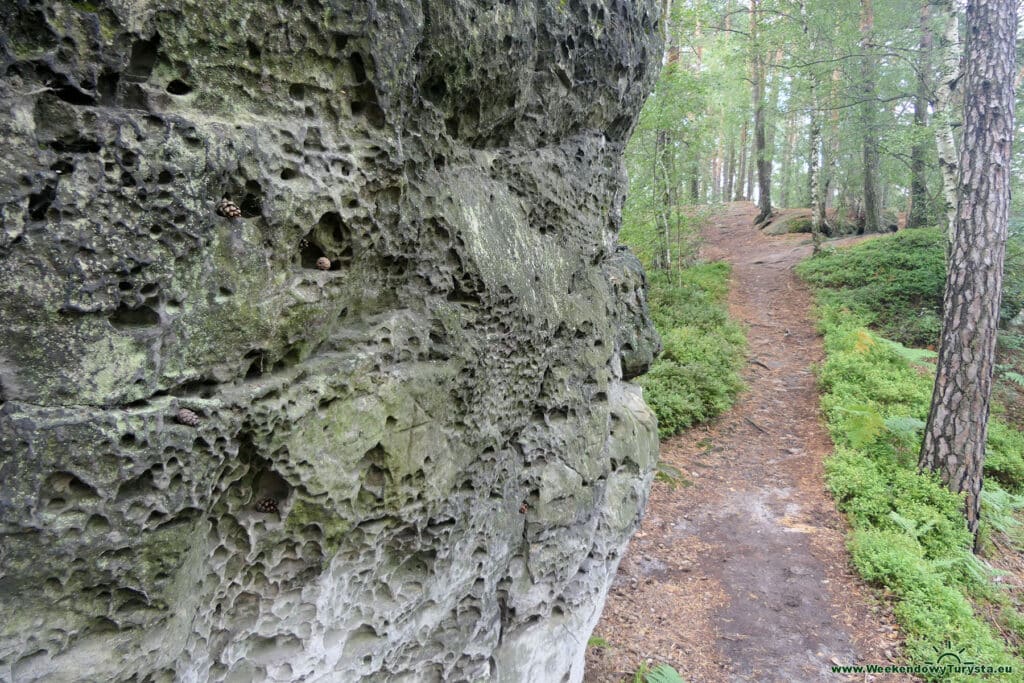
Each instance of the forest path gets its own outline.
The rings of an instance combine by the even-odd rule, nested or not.
[[[900,654],[900,640],[891,614],[852,572],[845,546],[845,524],[825,488],[822,460],[833,448],[820,416],[813,366],[824,354],[812,320],[812,295],[791,270],[811,249],[806,235],[763,236],[752,224],[757,209],[750,203],[727,204],[705,232],[704,256],[710,260],[724,259],[734,266],[728,309],[748,329],[749,361],[743,376],[748,387],[734,407],[711,423],[662,442],[661,459],[680,469],[687,482],[673,490],[663,482],[655,482],[642,524],[622,562],[595,636],[604,638],[610,646],[589,649],[586,683],[619,682],[642,661],[671,664],[691,683],[701,681],[807,682],[830,680],[874,680],[874,676],[847,677],[830,673],[834,664],[889,664]]]

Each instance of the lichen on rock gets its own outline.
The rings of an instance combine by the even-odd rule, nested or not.
[[[390,0],[278,3],[114,0],[87,3],[28,0],[0,11],[0,376],[0,680],[277,681],[581,680],[584,646],[646,497],[657,449],[656,423],[629,379],[643,371],[659,346],[646,312],[640,266],[616,245],[623,191],[622,150],[655,74],[658,4],[651,0],[452,0],[442,3]]]

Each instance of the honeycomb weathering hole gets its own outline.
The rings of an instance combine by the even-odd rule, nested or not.
[[[258,475],[255,482],[254,491],[256,499],[272,499],[277,501],[281,501],[287,498],[290,492],[291,488],[287,481],[277,473],[271,470],[265,470]]]
[[[193,91],[192,86],[179,79],[174,79],[166,87],[167,92],[173,95],[182,96],[187,95]]]

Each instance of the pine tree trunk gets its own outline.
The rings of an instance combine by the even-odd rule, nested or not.
[[[689,197],[692,204],[697,204],[700,200],[700,186],[699,169],[696,163],[692,163],[690,171],[689,193]]]
[[[771,217],[771,161],[767,155],[764,113],[764,105],[759,88],[755,88],[756,96],[762,100],[756,103],[754,124],[755,132],[755,151],[757,174],[759,212],[754,224],[759,224]]]
[[[745,198],[752,200],[754,196],[754,190],[756,183],[756,164],[754,156],[755,152],[753,148],[753,139],[751,139],[751,149],[749,150],[747,168]]]
[[[944,304],[944,320],[939,352],[937,376],[919,463],[921,469],[937,471],[953,492],[966,492],[966,520],[971,533],[977,534],[980,511],[983,466],[1008,221],[1014,104],[1013,82],[1015,69],[1016,0],[970,0],[967,10],[967,56],[965,74],[965,114],[960,163],[959,190],[954,239],[950,253]]]
[[[922,227],[930,224],[932,220],[930,207],[928,201],[927,178],[927,145],[924,139],[918,139],[911,150],[911,173],[910,204],[906,227],[911,228]],[[921,134],[928,123],[929,83],[929,76],[931,69],[932,38],[930,26],[931,17],[930,4],[923,2],[920,14],[920,59],[918,63],[918,78],[917,91],[914,103],[914,119],[915,127]]]

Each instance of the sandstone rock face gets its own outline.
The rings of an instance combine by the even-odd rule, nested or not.
[[[21,1],[0,8],[0,544],[0,681],[578,681],[585,644],[648,489],[657,446],[654,419],[628,378],[643,371],[659,344],[648,323],[639,264],[615,245],[624,186],[620,154],[655,72],[658,12],[655,0],[310,0],[293,2],[169,0]]]

